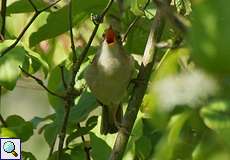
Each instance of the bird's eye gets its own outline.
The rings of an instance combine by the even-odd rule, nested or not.
[[[120,40],[121,40],[121,36],[119,35],[117,35],[117,39]]]

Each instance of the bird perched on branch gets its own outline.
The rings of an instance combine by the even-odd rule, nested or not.
[[[120,123],[123,116],[121,105],[121,101],[126,96],[127,88],[132,78],[134,70],[134,59],[129,55],[126,52],[122,45],[121,39],[118,34],[114,31],[111,25],[105,32],[103,41],[100,48],[96,54],[91,64],[86,68],[84,76],[86,80],[86,82],[89,87],[91,91],[102,105],[102,115],[101,130],[101,134],[113,133],[117,132]]]

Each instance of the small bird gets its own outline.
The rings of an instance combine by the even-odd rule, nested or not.
[[[127,89],[130,82],[132,78],[134,71],[134,60],[132,56],[127,54],[122,44],[121,39],[118,34],[114,31],[111,25],[105,32],[104,39],[100,48],[96,54],[92,62],[86,69],[84,75],[85,80],[91,91],[102,105],[102,114],[101,127],[100,132],[105,135],[109,133],[116,133],[118,130],[120,124],[123,117],[123,113],[122,109],[121,104],[122,99],[127,95]]]

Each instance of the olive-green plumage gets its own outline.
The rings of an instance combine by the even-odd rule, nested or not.
[[[121,122],[122,115],[121,100],[125,97],[128,85],[132,77],[134,69],[134,61],[132,57],[126,53],[121,43],[117,39],[111,40],[111,34],[110,37],[106,38],[103,42],[101,47],[95,56],[93,62],[87,68],[85,72],[85,78],[88,85],[91,91],[102,104],[103,104],[102,109],[102,117],[101,132],[102,134],[113,133],[117,132],[117,124]]]

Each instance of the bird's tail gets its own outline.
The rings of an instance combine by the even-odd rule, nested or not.
[[[120,124],[123,117],[123,113],[121,105],[117,106],[110,107],[106,106],[102,106],[102,111],[101,126],[100,130],[101,134],[107,135],[105,134],[111,133],[109,134],[116,133],[118,130],[119,125],[118,127],[119,123]]]

